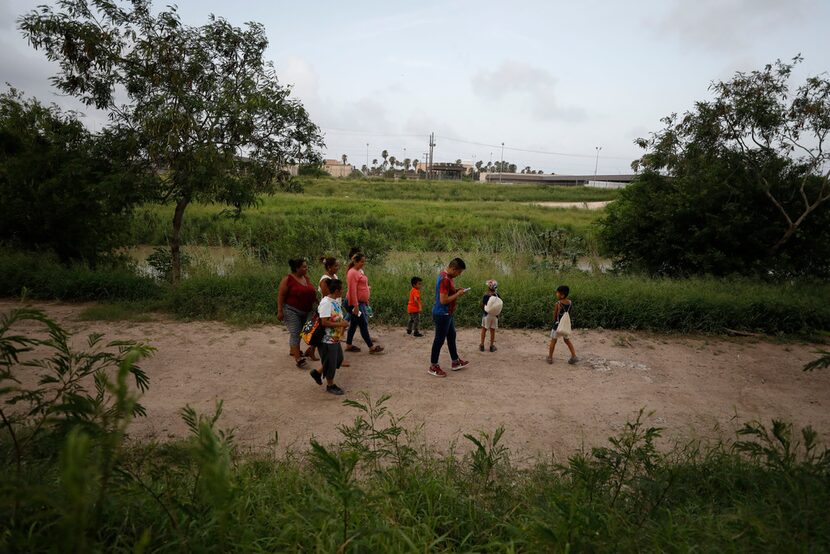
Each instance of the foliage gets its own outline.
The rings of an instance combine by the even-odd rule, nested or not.
[[[830,351],[825,350],[821,350],[815,353],[820,354],[820,357],[804,366],[804,371],[812,371],[816,369],[825,369],[830,367]]]
[[[313,164],[312,162],[307,164],[300,164],[298,168],[298,176],[308,177],[321,178],[328,176],[328,174],[322,167],[320,163]]]
[[[62,261],[81,260],[96,262],[100,256],[125,243],[128,218],[134,205],[144,200],[143,187],[146,183],[143,168],[128,156],[129,146],[124,138],[109,130],[95,136],[88,132],[75,113],[62,111],[54,106],[45,106],[33,99],[24,99],[23,94],[13,89],[0,95],[0,205],[4,206],[0,221],[0,239],[27,249],[45,249],[54,251]]]
[[[485,292],[485,280],[496,278],[506,305],[499,324],[507,328],[550,328],[556,286],[568,284],[575,304],[574,323],[578,328],[638,329],[665,331],[721,333],[728,329],[775,334],[801,334],[830,329],[830,285],[800,280],[786,283],[773,283],[743,278],[722,279],[707,277],[676,279],[564,271],[542,268],[521,269],[522,257],[495,264],[493,255],[485,252],[464,256],[469,269],[458,279],[458,284],[473,287],[477,294],[460,302],[456,316],[459,326],[480,326],[480,310],[476,297]],[[143,309],[164,310],[186,319],[216,319],[242,323],[275,323],[276,284],[288,268],[243,258],[224,275],[195,268],[176,290],[160,285],[149,277],[142,278],[125,269],[92,270],[78,265],[66,269],[41,257],[0,252],[0,295],[19,296],[24,291],[32,298],[50,298],[139,302],[130,306],[137,312]],[[372,287],[373,323],[405,325],[410,276],[419,275],[425,279],[423,298],[425,327],[431,325],[429,311],[434,299],[434,277],[448,260],[446,254],[418,254],[403,260],[394,257],[377,264],[371,261],[365,268]],[[787,302],[771,302],[769,298],[784,298]]]
[[[29,42],[61,67],[53,82],[61,91],[79,98],[83,103],[108,111],[114,128],[131,132],[141,147],[137,150],[160,174],[156,184],[159,199],[176,203],[171,242],[174,281],[180,279],[179,230],[188,203],[203,199],[233,206],[238,210],[256,203],[256,193],[272,191],[277,183],[288,180],[284,168],[293,163],[319,157],[314,149],[323,143],[318,130],[299,101],[290,96],[290,88],[279,84],[274,68],[262,58],[268,43],[263,26],[252,22],[244,29],[235,27],[223,19],[212,16],[206,25],[195,27],[183,24],[175,6],[154,14],[150,0],[133,0],[128,6],[103,0],[59,0],[57,11],[48,5],[21,17],[18,24]],[[116,99],[116,91],[124,89],[128,102],[121,104]]]
[[[812,77],[791,93],[788,83],[794,66],[801,59],[796,57],[790,65],[779,61],[747,74],[739,72],[729,81],[712,83],[713,100],[697,102],[695,108],[679,118],[675,114],[664,119],[664,129],[637,143],[647,151],[633,168],[645,170],[641,180],[623,192],[603,223],[602,237],[610,250],[619,257],[624,266],[640,267],[652,273],[681,274],[689,273],[803,275],[830,276],[830,173],[827,168],[830,156],[824,143],[830,130],[830,79],[825,75]]]
[[[172,255],[169,249],[161,247],[156,247],[147,259],[148,265],[155,271],[159,278],[165,281],[171,281],[173,272],[173,262]],[[190,264],[190,258],[185,252],[181,252],[181,268],[185,271]]]

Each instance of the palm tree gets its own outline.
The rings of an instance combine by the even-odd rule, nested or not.
[[[462,160],[460,159],[456,159],[455,163],[456,165],[460,165],[462,164]]]
[[[410,158],[405,158],[403,161],[403,165],[406,172],[408,172],[411,166],[412,162]]]
[[[347,155],[345,154],[343,154],[341,158],[344,166],[347,162]]]
[[[389,163],[392,169],[393,169],[396,167],[397,161],[396,157],[394,156],[390,156],[389,159]]]
[[[383,162],[383,167],[385,168],[387,165],[387,159],[389,155],[388,151],[384,149],[381,154],[382,157],[384,161]]]
[[[417,173],[417,169],[420,163],[418,159],[414,159],[412,162],[413,166],[413,170]]]

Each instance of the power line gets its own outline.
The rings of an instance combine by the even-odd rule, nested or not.
[[[568,157],[584,158],[593,159],[595,154],[579,154],[537,150],[514,147],[510,147],[505,145],[503,149],[508,150],[527,153],[531,153],[547,155],[554,155]],[[491,144],[442,136],[442,139],[467,144],[496,148],[501,148],[502,144]],[[603,156],[603,158],[608,159],[630,160],[630,157],[616,156]]]

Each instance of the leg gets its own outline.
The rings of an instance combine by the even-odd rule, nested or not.
[[[300,366],[304,363],[305,359],[302,355],[300,348],[300,334],[307,314],[289,308],[284,309],[284,321],[289,333],[289,346],[291,355],[295,360],[296,364]]]
[[[438,315],[433,315],[433,319],[435,326],[435,334],[432,348],[430,361],[432,365],[437,365],[438,363],[441,348],[446,340],[450,322],[449,316]]]
[[[415,314],[410,313],[409,315],[409,319],[406,330],[407,334],[411,334],[413,330],[415,318]]]
[[[449,316],[449,324],[447,332],[447,343],[451,358],[452,361],[457,361],[459,358],[456,347],[456,331],[454,323],[454,316]]]
[[[569,338],[564,338],[566,339],[563,339],[566,345],[570,351],[571,355],[572,358],[576,358],[576,353],[573,344]]]
[[[358,319],[353,313],[349,312],[350,316],[349,325],[347,333],[346,344],[351,347],[353,340],[354,336],[359,324]]]
[[[360,304],[360,308],[361,314],[358,320],[358,324],[360,331],[361,336],[366,344],[371,349],[373,345],[372,340],[369,333],[368,322],[368,318],[365,304]]]
[[[490,331],[490,346],[493,346],[495,341],[495,328],[491,328]]]
[[[553,361],[553,357],[556,344],[557,340],[556,338],[551,338],[549,345],[549,351],[547,359],[548,363],[552,363]]]
[[[412,316],[414,323],[414,329],[413,329],[415,334],[420,334],[420,313],[414,313],[416,314],[412,314]]]
[[[486,327],[482,326],[481,331],[480,346],[480,350],[483,350],[486,337],[487,330]]]

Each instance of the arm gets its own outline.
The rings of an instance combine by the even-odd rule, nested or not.
[[[456,293],[449,295],[443,292],[440,293],[440,303],[444,305],[448,304],[456,300],[467,293],[463,288],[456,291]]]
[[[560,305],[558,301],[555,305],[554,311],[553,314],[554,322],[556,322],[558,315],[560,307]]]
[[[283,308],[287,294],[288,290],[288,275],[282,279],[279,285],[278,291],[277,306],[277,317],[279,321],[283,321],[284,317]]]
[[[345,328],[349,326],[349,322],[345,320],[334,322],[331,321],[331,317],[320,317],[320,323],[323,327],[330,328],[335,328],[339,327],[341,328]]]
[[[320,289],[322,294],[322,297],[327,297],[330,293],[329,287],[328,282],[329,284],[330,279],[326,278],[327,279],[322,279],[319,284]]]
[[[353,307],[353,312],[356,316],[359,312],[359,307],[357,289],[359,276],[357,270],[352,269],[347,272],[347,284],[348,288],[347,293],[347,301],[349,305]]]

